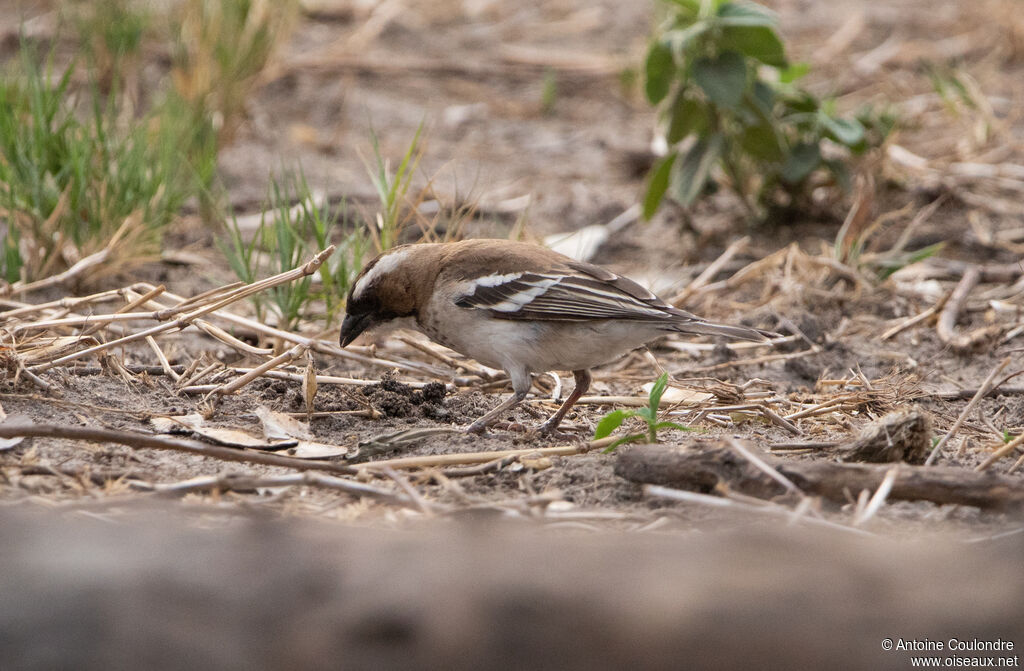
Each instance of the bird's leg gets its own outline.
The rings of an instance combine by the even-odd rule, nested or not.
[[[542,424],[538,430],[542,433],[551,433],[556,429],[568,411],[588,389],[592,380],[589,370],[584,369],[573,371],[575,382],[575,388],[571,394],[559,408],[554,415]]]
[[[485,414],[470,425],[467,430],[469,433],[482,434],[490,424],[491,424],[502,414],[517,405],[525,399],[527,395],[527,390],[515,391],[513,395],[498,406]]]

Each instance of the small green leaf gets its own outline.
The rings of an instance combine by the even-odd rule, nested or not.
[[[711,26],[710,22],[701,20],[694,23],[684,28],[671,30],[665,33],[661,39],[669,48],[675,59],[675,63],[684,63],[687,59],[685,52],[687,47],[698,37],[707,31]]]
[[[678,154],[674,152],[660,160],[652,172],[643,203],[643,216],[645,220],[650,220],[658,209],[668,187],[672,169]]]
[[[790,184],[795,184],[800,182],[813,172],[821,163],[820,147],[816,144],[808,143],[802,143],[794,146],[781,171],[781,176],[784,181]]]
[[[781,70],[779,74],[779,82],[785,84],[790,84],[804,77],[809,72],[810,68],[809,64],[805,63],[794,63]]]
[[[779,68],[786,67],[785,49],[781,40],[773,28],[765,26],[756,26],[741,25],[737,26],[727,26],[722,29],[721,35],[718,45],[721,50],[729,49],[734,50],[768,65]]]
[[[622,410],[613,410],[604,416],[599,422],[595,430],[594,439],[597,440],[606,437],[611,434],[614,430],[618,428],[627,417],[627,412]]]
[[[679,90],[669,110],[670,119],[666,137],[667,142],[671,145],[676,144],[688,135],[695,132],[699,133],[708,126],[708,113],[704,105],[701,101],[687,95],[687,90]]]
[[[758,159],[772,162],[781,160],[784,153],[773,128],[768,122],[753,126],[749,126],[744,129],[739,139],[740,145],[745,152]]]
[[[849,192],[852,188],[852,179],[849,168],[844,161],[837,159],[828,159],[823,162],[832,174],[836,182],[844,192]]]
[[[674,429],[684,431],[693,431],[693,428],[669,421],[665,421],[657,423],[654,427],[655,430],[670,429]]]
[[[748,100],[752,108],[766,121],[772,121],[772,112],[775,105],[775,92],[770,86],[761,81],[755,81],[752,88],[752,93]]]
[[[777,25],[777,18],[773,12],[765,7],[749,2],[727,2],[720,5],[717,13],[720,24],[728,26],[759,26],[772,27]]]
[[[700,0],[669,0],[680,8],[680,13],[689,16],[696,17],[699,13],[701,4]]]
[[[649,407],[643,407],[631,412],[631,415],[643,419],[646,423],[650,424],[656,421],[657,418],[656,413],[652,413]]]
[[[723,142],[722,136],[716,133],[701,139],[688,151],[681,162],[677,161],[671,180],[670,189],[673,197],[683,205],[690,205],[700,194],[709,177],[711,169],[720,156],[722,150]]]
[[[659,104],[667,95],[676,69],[670,48],[662,41],[657,41],[650,45],[645,64],[645,92],[649,101],[653,104]]]
[[[649,401],[650,419],[655,421],[660,405],[660,401],[668,385],[668,373],[662,373],[654,383],[649,393]]]
[[[829,138],[848,147],[856,145],[863,140],[865,130],[862,124],[855,119],[850,119],[834,118],[822,112],[820,120]]]
[[[639,433],[634,434],[630,434],[619,439],[614,442],[602,452],[606,454],[613,452],[618,447],[623,444],[646,439],[645,434]]]
[[[721,52],[718,57],[713,59],[705,57],[698,59],[693,66],[693,75],[696,82],[704,91],[712,102],[723,107],[736,108],[739,104],[747,87],[747,67],[742,55],[734,51]]]

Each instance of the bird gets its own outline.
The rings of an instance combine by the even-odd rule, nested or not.
[[[634,281],[602,267],[574,259],[538,245],[501,239],[472,239],[453,242],[408,244],[391,248],[368,262],[350,285],[339,341],[343,349],[365,331],[380,326],[416,329],[438,343],[490,367],[504,369],[512,383],[513,395],[469,425],[467,432],[480,434],[527,397],[533,375],[553,371],[572,371],[576,386],[560,407],[538,430],[543,434],[554,433],[564,417],[591,385],[590,369],[609,362],[661,336],[672,333],[701,334],[762,342],[777,334],[748,327],[714,323],[670,305]]]

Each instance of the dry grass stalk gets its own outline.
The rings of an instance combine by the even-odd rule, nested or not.
[[[251,295],[314,273],[335,250],[333,245],[319,253],[303,266],[251,284],[228,293],[225,297],[216,300],[212,299],[209,304],[195,309],[171,322],[152,327],[143,331],[131,334],[115,340],[90,347],[45,363],[37,364],[32,368],[36,371],[42,371],[99,352],[173,330],[181,330],[190,325],[192,321]]]
[[[925,462],[926,466],[932,465],[945,445],[959,429],[962,424],[985,395],[995,386],[994,382],[999,373],[1007,367],[1011,361],[1011,357],[1007,357],[991,371],[974,396],[967,404],[950,429],[935,446]]]
[[[8,421],[0,425],[0,438],[29,437],[57,438],[104,443],[114,443],[136,448],[160,449],[178,451],[225,461],[243,462],[288,468],[295,470],[319,470],[352,475],[356,472],[352,467],[328,462],[318,462],[255,451],[218,446],[191,440],[135,432],[121,431],[91,427],[71,426]]]
[[[259,488],[301,486],[322,488],[343,492],[352,496],[371,498],[388,504],[415,509],[434,511],[437,506],[423,501],[421,496],[417,502],[405,495],[387,491],[366,483],[326,475],[311,471],[301,473],[276,476],[264,476],[252,474],[232,474],[192,478],[181,482],[140,485],[135,486],[160,494],[170,494],[181,495],[194,492],[233,491],[251,491]]]
[[[304,356],[309,349],[304,345],[300,344],[293,347],[280,355],[269,360],[253,369],[236,379],[215,389],[212,393],[217,393],[223,395],[231,394],[258,377],[279,366],[288,363]],[[299,377],[304,380],[304,375]]]
[[[976,471],[984,471],[997,461],[1012,453],[1024,444],[1024,432],[1011,440],[1000,446],[980,464],[976,467]],[[1011,470],[1011,472],[1017,468],[1017,463]]]
[[[371,462],[358,466],[359,471],[372,472],[385,468],[399,469],[420,468],[428,468],[469,464],[481,464],[508,458],[517,458],[534,455],[541,456],[572,456],[607,447],[618,439],[613,436],[579,445],[570,445],[528,449],[516,449],[454,454],[445,454],[416,457],[405,457]]]

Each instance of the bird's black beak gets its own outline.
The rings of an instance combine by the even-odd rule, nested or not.
[[[363,314],[347,314],[341,327],[340,336],[340,346],[345,347],[352,343],[355,339],[372,325],[372,319],[368,312]]]

